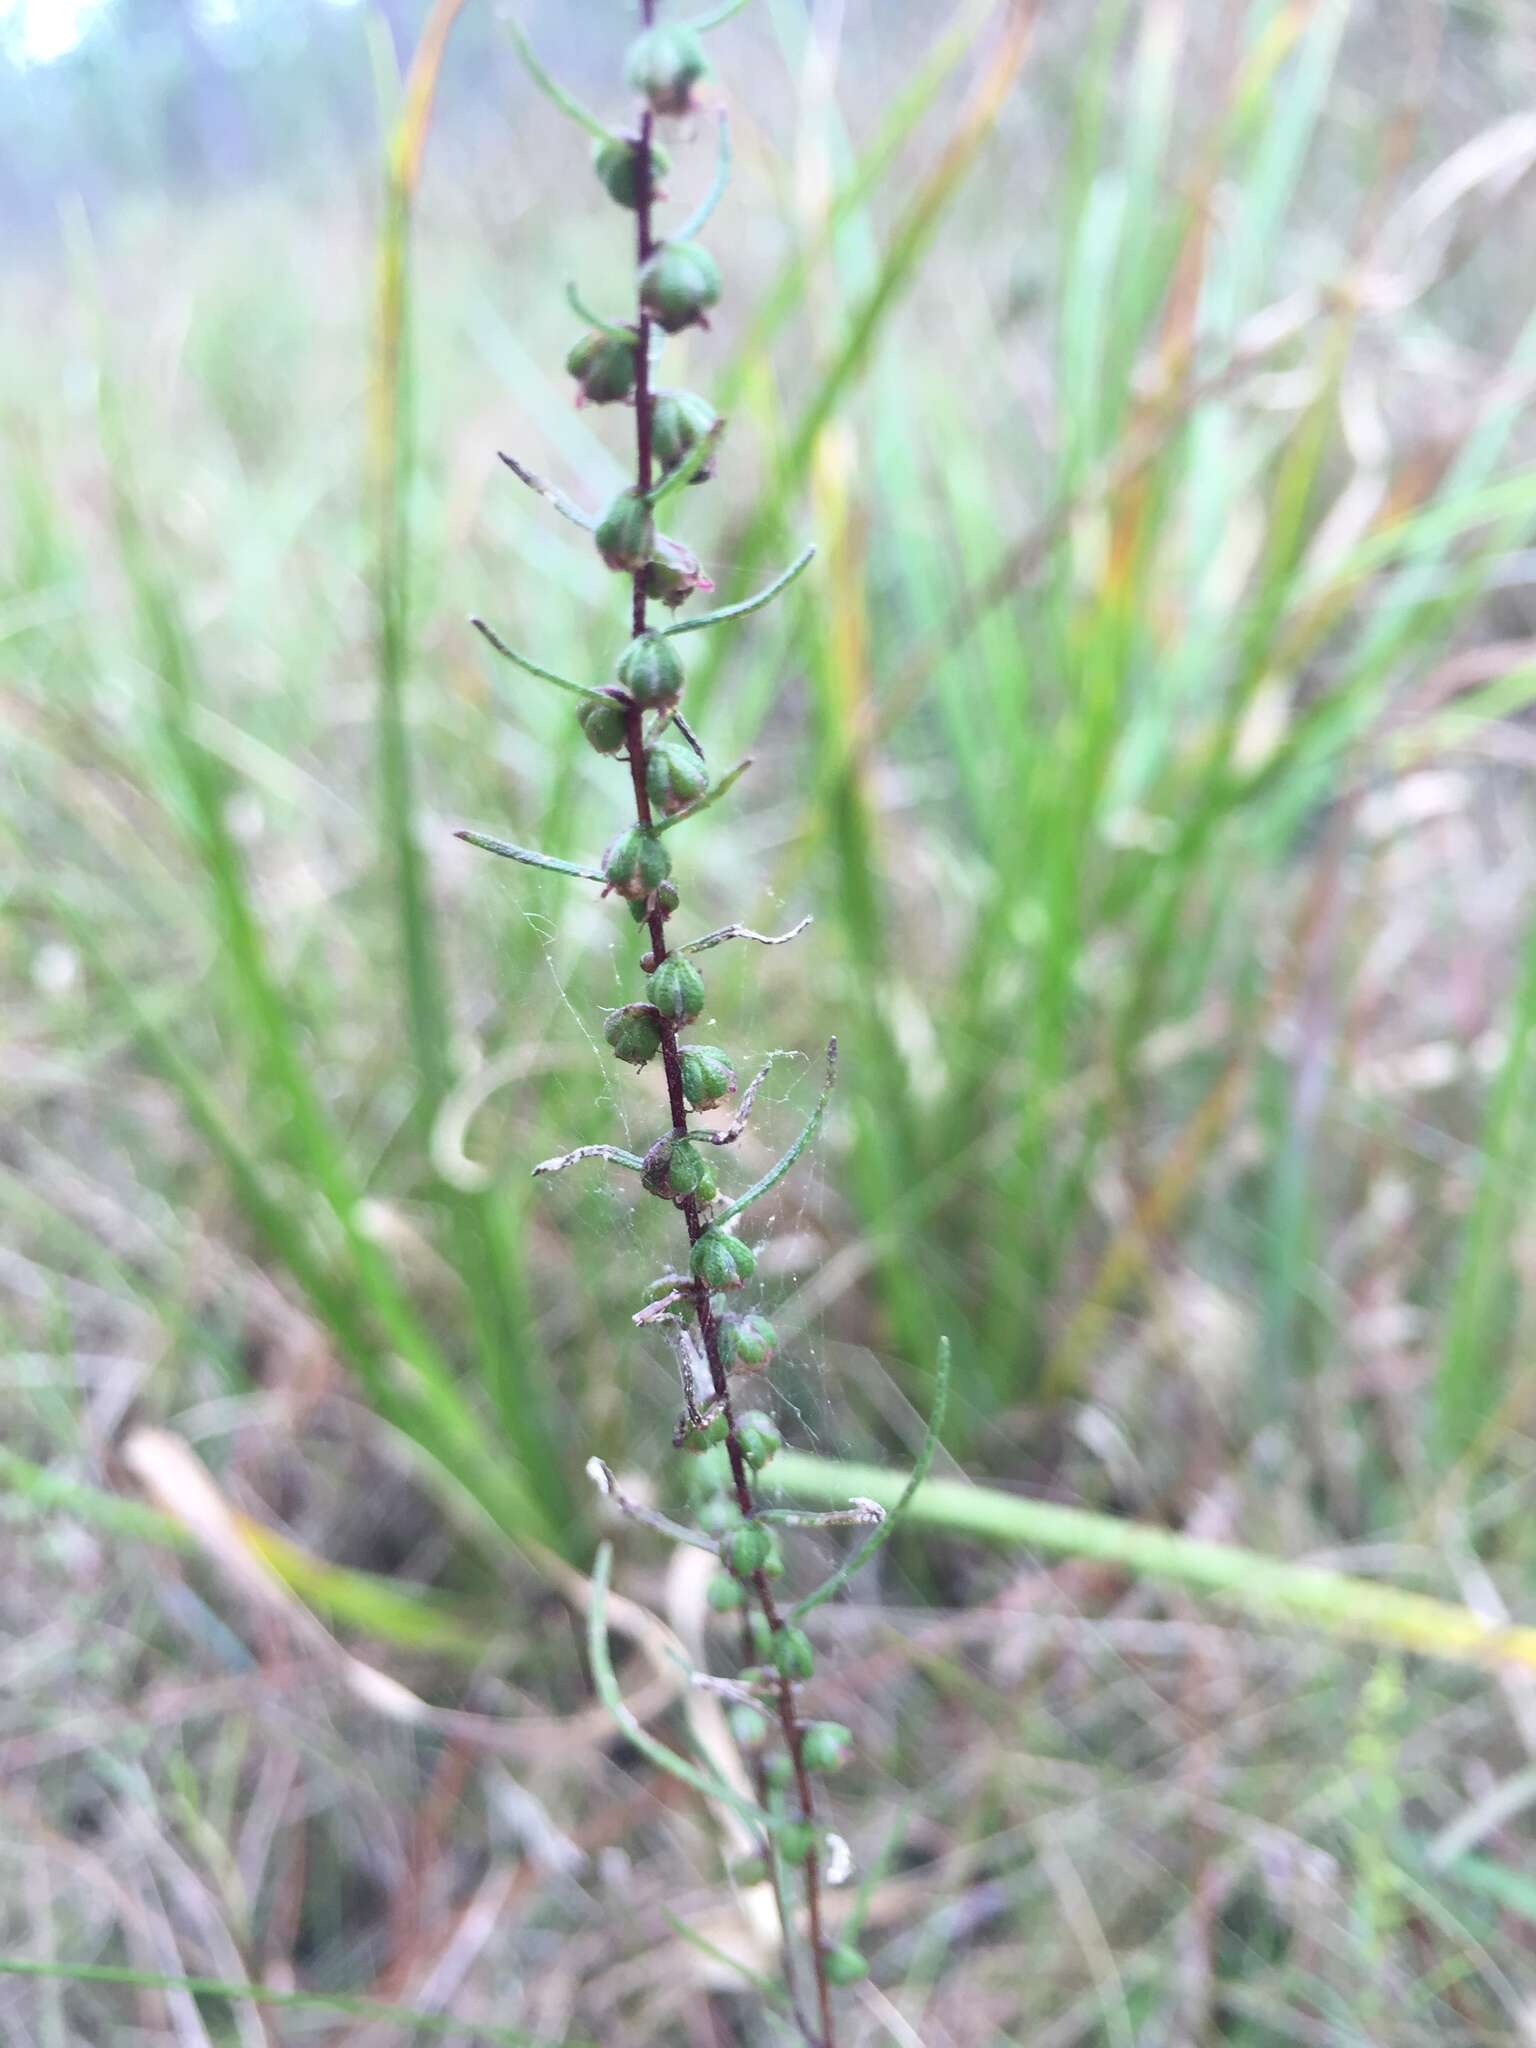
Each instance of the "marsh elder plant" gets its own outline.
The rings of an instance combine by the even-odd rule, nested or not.
[[[609,1558],[599,1555],[589,1637],[597,1684],[646,1755],[737,1811],[755,1831],[760,1850],[733,1873],[738,1884],[771,1884],[784,1936],[784,2001],[807,2042],[835,2048],[834,1989],[864,1977],[866,1962],[850,1940],[832,1938],[824,1908],[825,1887],[847,1875],[847,1846],[826,1828],[817,1782],[846,1762],[851,1736],[840,1724],[807,1718],[803,1697],[816,1665],[803,1617],[845,1583],[894,1525],[872,1501],[822,1515],[775,1510],[759,1500],[760,1476],[782,1443],[772,1415],[740,1401],[737,1390],[771,1367],[778,1341],[772,1324],[749,1297],[758,1257],[745,1229],[749,1211],[789,1173],[819,1130],[836,1076],[836,1041],[827,1045],[825,1086],[804,1130],[772,1168],[738,1194],[721,1184],[768,1067],[742,1088],[731,1053],[687,1036],[706,1006],[699,957],[732,940],[778,946],[805,928],[772,937],[735,924],[690,939],[673,936],[683,899],[674,872],[672,834],[725,796],[748,763],[717,774],[687,718],[682,636],[732,622],[772,601],[809,563],[810,547],[755,598],[695,616],[682,609],[710,584],[695,554],[660,528],[662,511],[713,475],[725,426],[705,397],[660,382],[666,338],[707,321],[723,289],[716,261],[698,238],[724,192],[730,168],[729,127],[718,115],[718,163],[708,195],[685,223],[661,232],[656,215],[670,158],[659,136],[664,123],[696,119],[706,105],[710,72],[701,36],[745,4],[736,0],[693,22],[659,21],[657,0],[641,0],[641,32],[627,54],[624,74],[638,101],[633,130],[615,133],[556,84],[513,25],[525,63],[547,96],[591,133],[593,168],[606,195],[632,219],[636,273],[633,311],[603,318],[569,287],[571,305],[585,326],[566,357],[578,403],[633,411],[635,480],[593,516],[508,454],[501,458],[525,484],[590,533],[600,559],[627,584],[628,638],[603,686],[574,683],[508,646],[484,619],[472,622],[501,656],[579,699],[576,715],[587,742],[624,772],[627,816],[593,867],[472,831],[459,836],[493,853],[596,885],[634,921],[644,993],[608,1013],[603,1033],[614,1060],[639,1070],[658,1063],[665,1084],[666,1123],[642,1154],[605,1144],[585,1146],[534,1168],[542,1176],[591,1159],[638,1178],[644,1191],[675,1209],[686,1232],[687,1258],[649,1283],[634,1322],[667,1335],[677,1354],[682,1404],[672,1441],[687,1457],[696,1524],[686,1527],[625,1500],[608,1466],[594,1458],[591,1475],[620,1510],[720,1560],[708,1597],[740,1651],[736,1671],[710,1681],[728,1693],[732,1731],[751,1763],[755,1802],[648,1737],[624,1710],[607,1657],[603,1616]],[[832,1523],[873,1526],[863,1545],[827,1583],[791,1607],[776,1590],[785,1573],[780,1531]]]

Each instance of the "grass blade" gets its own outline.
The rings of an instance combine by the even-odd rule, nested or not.
[[[1239,1546],[1197,1539],[1141,1523],[955,1481],[926,1481],[904,1509],[908,1523],[944,1533],[1103,1563],[1134,1577],[1165,1581],[1204,1594],[1248,1616],[1301,1624],[1331,1635],[1489,1669],[1536,1670],[1536,1627],[1500,1625],[1456,1604],[1319,1567],[1276,1561]],[[893,1508],[907,1489],[909,1475],[873,1465],[842,1463],[799,1452],[782,1451],[768,1472],[778,1490],[797,1499],[830,1505],[860,1494]]]

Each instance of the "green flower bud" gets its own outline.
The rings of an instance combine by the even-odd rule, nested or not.
[[[775,1632],[771,1652],[772,1663],[782,1676],[792,1680],[809,1680],[814,1674],[814,1652],[809,1638],[804,1630],[792,1625],[786,1625]]]
[[[655,521],[651,509],[634,487],[619,493],[610,504],[595,529],[594,537],[599,554],[610,569],[620,572],[633,573],[645,568],[656,549]]]
[[[698,590],[712,591],[715,586],[703,570],[696,555],[681,544],[665,536],[659,536],[656,551],[646,566],[644,584],[646,595],[675,610]]]
[[[709,785],[709,775],[704,763],[689,748],[668,742],[657,742],[647,751],[646,784],[652,803],[666,815],[675,814],[704,794]]]
[[[669,639],[654,633],[645,633],[632,640],[618,660],[617,680],[635,701],[646,710],[670,710],[681,694],[685,679],[682,662]]]
[[[742,1750],[755,1751],[764,1746],[771,1732],[771,1725],[766,1714],[754,1706],[741,1702],[728,1710],[727,1719],[733,1738]]]
[[[664,844],[654,833],[636,825],[620,833],[605,850],[602,866],[605,881],[612,891],[631,901],[644,900],[666,880],[671,868],[670,856]]]
[[[627,400],[634,390],[637,376],[637,340],[632,337],[621,337],[593,328],[573,345],[566,359],[566,369],[579,385],[578,403],[608,404]]]
[[[699,34],[686,24],[655,26],[640,36],[631,46],[625,58],[625,76],[629,86],[647,100],[653,112],[666,116],[680,116],[694,110],[696,88],[710,73]]]
[[[653,1195],[679,1202],[696,1193],[705,1170],[703,1159],[696,1145],[690,1140],[668,1135],[655,1142],[645,1154],[642,1169],[642,1185]]]
[[[593,145],[593,166],[600,181],[610,197],[619,205],[636,211],[640,205],[639,176],[639,143],[628,137],[611,136]],[[662,147],[653,145],[650,152],[650,195],[653,199],[661,196],[657,188],[670,166],[670,157]]]
[[[615,697],[606,696],[586,698],[576,716],[587,741],[600,755],[616,755],[624,750],[627,736],[625,708]]]
[[[773,1325],[761,1314],[754,1312],[739,1316],[729,1316],[722,1320],[718,1335],[719,1356],[727,1371],[752,1372],[762,1370],[776,1354],[777,1338]]]
[[[692,392],[670,391],[657,396],[652,413],[652,443],[656,456],[664,471],[671,471],[682,465],[695,449],[718,425],[718,415],[706,399]],[[693,483],[703,483],[714,475],[716,464],[711,454],[689,480]]]
[[[614,1011],[604,1023],[604,1036],[615,1057],[622,1062],[641,1068],[660,1050],[661,1032],[659,1021],[649,1006],[633,1005]]]
[[[747,1463],[757,1470],[761,1470],[782,1447],[782,1436],[772,1418],[762,1411],[751,1411],[737,1419],[737,1436]]]
[[[733,1530],[726,1539],[724,1555],[730,1570],[739,1577],[749,1577],[761,1569],[769,1549],[769,1530],[752,1521]]]
[[[791,1783],[795,1774],[791,1758],[782,1751],[776,1751],[763,1759],[762,1767],[765,1779],[772,1786],[784,1787]]]
[[[802,1744],[802,1759],[807,1769],[814,1772],[831,1772],[842,1768],[848,1758],[852,1744],[851,1730],[834,1722],[815,1722],[805,1729]]]
[[[848,1987],[861,1981],[868,1975],[868,1965],[862,1954],[855,1947],[841,1943],[824,1952],[823,1965],[828,1982],[835,1987]]]
[[[647,996],[662,1015],[679,1024],[692,1022],[701,1012],[705,998],[705,988],[702,976],[685,955],[670,954],[652,971],[647,980]]]
[[[785,1563],[777,1535],[770,1532],[770,1546],[769,1553],[761,1569],[766,1577],[777,1580],[783,1577],[785,1572]]]
[[[685,1097],[693,1108],[703,1111],[717,1107],[725,1097],[736,1092],[738,1076],[722,1049],[712,1046],[694,1045],[680,1048],[681,1079]]]
[[[707,313],[719,300],[721,287],[720,274],[714,259],[701,245],[690,242],[665,243],[644,263],[639,274],[640,305],[667,333],[677,333],[692,325],[707,326]]]
[[[744,1604],[745,1594],[742,1583],[727,1574],[718,1574],[710,1580],[706,1595],[709,1607],[715,1612],[726,1613],[739,1609]]]
[[[713,1292],[739,1289],[756,1271],[756,1254],[743,1241],[720,1229],[711,1229],[702,1233],[693,1246],[690,1255],[690,1274]]]
[[[702,1163],[699,1179],[694,1190],[695,1200],[702,1206],[706,1206],[714,1202],[719,1197],[719,1184],[713,1168],[706,1159]]]
[[[700,1528],[707,1534],[718,1537],[732,1536],[733,1532],[742,1533],[749,1525],[744,1523],[740,1508],[735,1499],[723,1494],[704,1503],[700,1509],[697,1517]]]
[[[766,1616],[761,1611],[753,1611],[748,1618],[748,1634],[755,1654],[760,1658],[766,1658],[769,1653],[772,1632]]]
[[[743,1889],[769,1882],[769,1870],[761,1855],[750,1855],[740,1859],[730,1867],[730,1879],[735,1886]]]
[[[652,900],[665,921],[677,908],[680,900],[676,886],[669,881],[663,881],[654,892]],[[629,911],[633,921],[638,925],[644,925],[648,920],[650,904],[646,899],[629,903]]]
[[[802,1820],[786,1822],[778,1830],[779,1851],[788,1864],[802,1864],[819,1842],[820,1834],[814,1823]]]

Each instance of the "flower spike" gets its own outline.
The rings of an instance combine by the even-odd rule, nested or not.
[[[601,1547],[589,1587],[589,1657],[598,1695],[642,1754],[745,1822],[770,1875],[785,1944],[784,2007],[804,2043],[840,2048],[832,1986],[855,1980],[863,1962],[825,1930],[822,1890],[848,1874],[847,1848],[825,1825],[814,1780],[838,1769],[853,1741],[839,1723],[807,1719],[800,1701],[816,1670],[815,1646],[774,1590],[787,1568],[778,1533],[870,1522],[879,1512],[861,1499],[824,1513],[764,1507],[759,1485],[783,1441],[768,1389],[780,1342],[771,1320],[747,1292],[758,1275],[759,1247],[736,1234],[735,1221],[791,1172],[821,1128],[835,1080],[837,1041],[828,1043],[826,1087],[790,1149],[742,1194],[720,1188],[773,1065],[793,1054],[771,1051],[742,1091],[732,1051],[691,1035],[710,1015],[700,956],[733,941],[774,950],[802,934],[810,918],[779,934],[732,922],[670,944],[682,893],[673,872],[672,827],[701,815],[737,785],[750,757],[715,777],[684,705],[689,676],[675,635],[742,619],[767,605],[803,573],[815,551],[809,547],[757,594],[692,619],[671,616],[712,585],[694,549],[659,526],[716,473],[726,425],[707,395],[664,382],[660,359],[669,336],[706,328],[725,287],[716,254],[703,241],[732,173],[732,126],[721,111],[707,191],[669,235],[656,215],[670,161],[658,124],[698,114],[712,73],[699,35],[733,18],[745,0],[636,0],[640,23],[623,71],[640,104],[621,128],[610,128],[550,78],[516,21],[510,29],[535,84],[592,137],[595,180],[623,214],[634,257],[632,318],[607,318],[572,284],[566,295],[580,325],[564,356],[576,403],[634,425],[634,462],[602,508],[592,513],[510,454],[500,458],[522,483],[589,535],[604,569],[624,579],[625,643],[589,686],[553,671],[506,645],[482,618],[474,626],[500,657],[570,696],[583,741],[624,770],[623,814],[594,867],[563,861],[472,831],[459,836],[510,859],[593,882],[625,913],[618,931],[634,944],[644,988],[602,1015],[602,1046],[618,1065],[645,1070],[667,1109],[639,1150],[585,1143],[532,1169],[542,1179],[592,1159],[622,1169],[687,1229],[674,1266],[648,1285],[631,1327],[660,1335],[674,1354],[683,1407],[671,1439],[683,1457],[690,1526],[628,1495],[600,1457],[587,1470],[616,1510],[660,1537],[700,1547],[719,1560],[706,1592],[707,1610],[740,1656],[733,1675],[699,1674],[696,1680],[762,1724],[745,1746],[753,1762],[741,1793],[648,1735],[621,1698],[605,1640],[611,1552]]]

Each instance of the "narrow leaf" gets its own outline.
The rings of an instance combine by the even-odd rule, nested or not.
[[[722,108],[719,115],[716,166],[710,188],[694,211],[667,239],[680,242],[691,241],[701,231],[717,207],[728,185],[732,164],[731,142],[728,115]]]
[[[526,69],[536,85],[560,111],[601,143],[613,139],[613,131],[594,114],[557,83],[536,56],[524,31],[516,19],[509,14],[502,16]]]
[[[742,617],[763,608],[799,577],[815,556],[816,549],[813,543],[807,546],[780,576],[758,593],[733,605],[708,613],[681,619],[654,629],[666,636],[704,629]]]
[[[595,531],[597,519],[585,511],[555,486],[522,464],[518,459],[503,451],[498,451],[499,459],[531,490],[551,504],[562,516],[587,531]]]
[[[540,665],[515,650],[502,640],[486,622],[478,616],[472,615],[469,622],[499,655],[532,676],[545,681],[571,694],[586,698],[604,698],[606,693],[594,687],[578,683]]]
[[[832,1576],[795,1606],[791,1617],[797,1621],[840,1591],[892,1537],[928,1473],[939,1445],[951,1386],[951,1346],[947,1336],[940,1340],[937,1357],[935,1386],[929,1422],[912,1474],[884,1520]]]
[[[534,867],[577,878],[601,882],[604,878],[600,870],[569,862],[518,846],[495,837],[466,829],[459,829],[454,832],[455,837],[481,849]]]
[[[724,1226],[780,1183],[792,1169],[816,1135],[823,1120],[836,1081],[837,1043],[835,1038],[829,1041],[827,1049],[827,1078],[818,1102],[800,1135],[786,1154],[757,1182],[742,1195],[715,1215],[713,1222],[716,1227]]]

